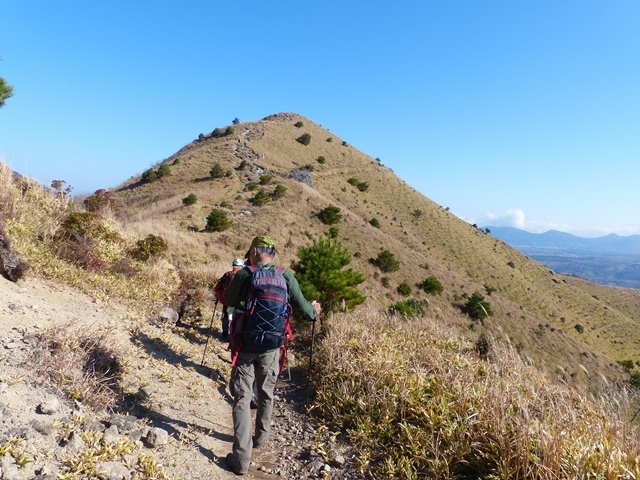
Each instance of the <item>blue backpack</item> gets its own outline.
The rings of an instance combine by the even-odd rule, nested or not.
[[[234,317],[232,325],[231,345],[234,352],[232,365],[235,365],[235,360],[239,351],[245,348],[255,352],[272,350],[282,347],[286,341],[291,339],[291,328],[289,322],[291,308],[288,302],[288,290],[282,267],[271,266],[267,267],[246,266],[250,273],[249,284],[246,300],[243,307],[242,302],[234,312]]]

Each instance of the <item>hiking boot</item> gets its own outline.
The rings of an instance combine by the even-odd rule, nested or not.
[[[267,440],[270,436],[270,432],[268,433],[262,433],[258,435],[253,438],[253,448],[256,449],[260,448]]]
[[[247,473],[249,468],[250,463],[250,459],[245,459],[239,460],[234,457],[233,453],[229,453],[226,457],[226,464],[232,471],[238,475],[243,475]]]
[[[257,409],[258,407],[258,399],[255,393],[252,393],[252,396],[250,404],[250,408],[253,409]]]

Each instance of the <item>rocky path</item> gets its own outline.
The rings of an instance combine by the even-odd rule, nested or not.
[[[152,478],[207,479],[237,478],[225,465],[224,458],[231,449],[232,437],[231,401],[227,388],[229,365],[226,345],[218,337],[218,324],[210,338],[203,367],[202,362],[208,328],[159,323],[154,319],[134,319],[123,306],[97,300],[57,283],[30,278],[17,284],[0,277],[0,446],[8,443],[13,454],[0,451],[1,479],[58,479],[69,467],[70,459],[84,459],[92,469],[74,478],[128,479],[143,472]],[[248,477],[262,479],[361,478],[348,472],[351,456],[334,443],[326,441],[316,433],[318,427],[305,412],[306,390],[299,372],[292,368],[291,381],[285,373],[278,384],[272,438],[260,449],[255,451]],[[94,412],[42,379],[32,355],[42,349],[41,340],[53,327],[105,332],[102,340],[121,355],[126,365],[123,385],[128,401],[124,408]],[[108,451],[110,456],[96,457],[96,451]]]

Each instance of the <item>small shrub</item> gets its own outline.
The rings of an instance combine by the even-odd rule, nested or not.
[[[242,160],[238,168],[239,170],[243,170],[248,166],[248,162],[246,160]]]
[[[197,201],[197,195],[193,194],[195,193],[190,193],[187,197],[183,198],[182,201],[183,205],[188,206],[195,204]]]
[[[203,140],[205,136],[203,135],[205,134],[201,133],[198,136],[198,140],[201,141]]]
[[[506,264],[510,267],[515,269],[515,263],[512,261],[510,261]]]
[[[369,222],[369,224],[376,228],[380,228],[380,223],[376,218],[372,218]]]
[[[229,126],[230,127],[227,127],[224,133],[225,136],[229,136],[234,134],[235,131],[233,127]]]
[[[223,201],[220,203],[220,207],[223,208],[227,208],[229,207],[229,203],[227,201]]]
[[[163,237],[150,234],[145,239],[141,239],[136,242],[136,246],[132,253],[132,256],[137,259],[142,261],[146,261],[153,257],[158,256],[168,250],[168,247]]]
[[[240,122],[240,121],[237,117],[233,119],[232,124],[235,125],[239,124]]]
[[[300,128],[304,125],[302,121],[299,121],[294,124],[294,125],[296,128]]]
[[[443,290],[443,286],[441,282],[437,278],[433,276],[429,276],[422,282],[421,286],[424,291],[428,293],[436,295],[440,295]]]
[[[284,197],[285,194],[287,190],[287,188],[282,185],[278,184],[271,195],[274,200],[277,200],[283,197]]]
[[[465,307],[468,313],[472,318],[477,319],[483,321],[486,317],[494,315],[489,303],[485,301],[485,297],[478,292],[474,292],[470,298],[466,301]]]
[[[330,239],[336,239],[339,235],[339,229],[336,227],[330,227],[328,235]]]
[[[172,165],[179,165],[181,163],[181,159],[180,158],[176,158],[173,162]]]
[[[223,136],[223,130],[219,128],[215,128],[212,132],[211,136],[214,137],[220,137],[222,134]]]
[[[307,146],[310,144],[311,140],[311,135],[308,133],[304,133],[299,137],[295,140],[302,144],[306,146]]]
[[[386,288],[390,288],[391,284],[390,283],[390,278],[386,276],[382,276],[380,279],[382,285]]]
[[[260,189],[250,201],[252,205],[257,206],[262,206],[271,201],[271,197],[265,190],[261,189]]]
[[[268,174],[264,174],[266,175],[262,175],[259,177],[260,181],[260,185],[267,185],[271,183],[274,177],[275,176]]]
[[[330,143],[334,140],[333,139],[332,137],[328,137],[326,140],[326,142]]]
[[[619,360],[621,361],[617,361],[617,363],[627,370],[629,370],[629,371],[634,369],[634,364],[633,360]]]
[[[230,228],[231,224],[225,211],[218,209],[213,209],[207,217],[206,222],[205,230],[209,232],[218,232],[226,230]]]
[[[358,190],[362,192],[366,192],[369,188],[369,184],[368,183],[363,181],[364,182],[359,182],[356,186]]]
[[[315,167],[311,164],[307,164],[302,167],[302,168],[308,170],[309,172],[313,172],[314,168]]]
[[[379,253],[375,262],[382,272],[388,273],[396,271],[400,269],[400,264],[393,253],[387,249],[385,249]]]
[[[629,384],[637,390],[640,390],[640,372],[634,371],[630,372],[630,377]]]
[[[227,170],[225,173],[225,177],[231,177],[233,174],[232,170]]]
[[[259,188],[259,184],[255,182],[249,182],[246,187],[247,190],[249,191],[253,191]]]
[[[88,212],[100,212],[106,209],[115,209],[115,204],[112,198],[112,194],[108,191],[103,189],[99,189],[92,195],[86,198],[83,203],[85,208]]]
[[[416,219],[418,219],[424,215],[424,213],[422,210],[418,209],[414,209],[413,213],[412,211],[412,216]]]
[[[493,292],[497,292],[497,288],[487,284],[485,284],[484,286],[486,294],[490,296],[491,296]]]
[[[409,319],[424,315],[425,312],[422,303],[416,299],[410,299],[405,301],[400,301],[394,304],[389,307],[389,313],[402,316]]]
[[[359,182],[359,180],[355,177],[351,177],[346,181],[350,184],[356,187]]]
[[[222,178],[226,175],[226,171],[219,163],[215,163],[210,170],[209,174],[211,178],[217,179],[218,178]]]
[[[407,281],[404,281],[398,285],[397,290],[398,293],[404,296],[409,296],[412,292],[412,291],[411,287]]]
[[[340,213],[340,208],[335,206],[328,206],[319,212],[318,215],[319,219],[326,225],[331,225],[339,223],[341,220],[342,216]]]
[[[170,166],[166,163],[164,163],[160,165],[160,166],[157,173],[159,179],[160,178],[171,176],[172,172]]]
[[[478,339],[475,345],[476,351],[481,359],[486,361],[488,358],[491,349],[491,345],[488,339],[483,332]]]
[[[324,156],[320,156],[317,158],[317,162],[321,164],[323,164],[327,161],[326,160]]]
[[[578,331],[577,332],[581,334],[584,333],[584,326],[580,324],[576,324],[574,328]]]
[[[152,168],[150,168],[144,172],[143,173],[141,177],[141,181],[144,183],[151,183],[158,180],[158,176],[156,171]]]
[[[346,141],[342,141],[342,146],[347,146],[348,145]]]

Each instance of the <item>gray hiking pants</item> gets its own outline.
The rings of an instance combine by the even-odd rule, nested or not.
[[[280,349],[261,354],[240,352],[236,361],[236,366],[232,368],[230,383],[230,392],[234,399],[232,412],[234,427],[234,434],[233,455],[237,460],[250,459],[253,445],[252,434],[252,425],[250,405],[255,377],[257,386],[258,404],[256,416],[255,437],[263,437],[270,434],[270,426],[273,407],[274,390],[279,372],[279,365]]]

